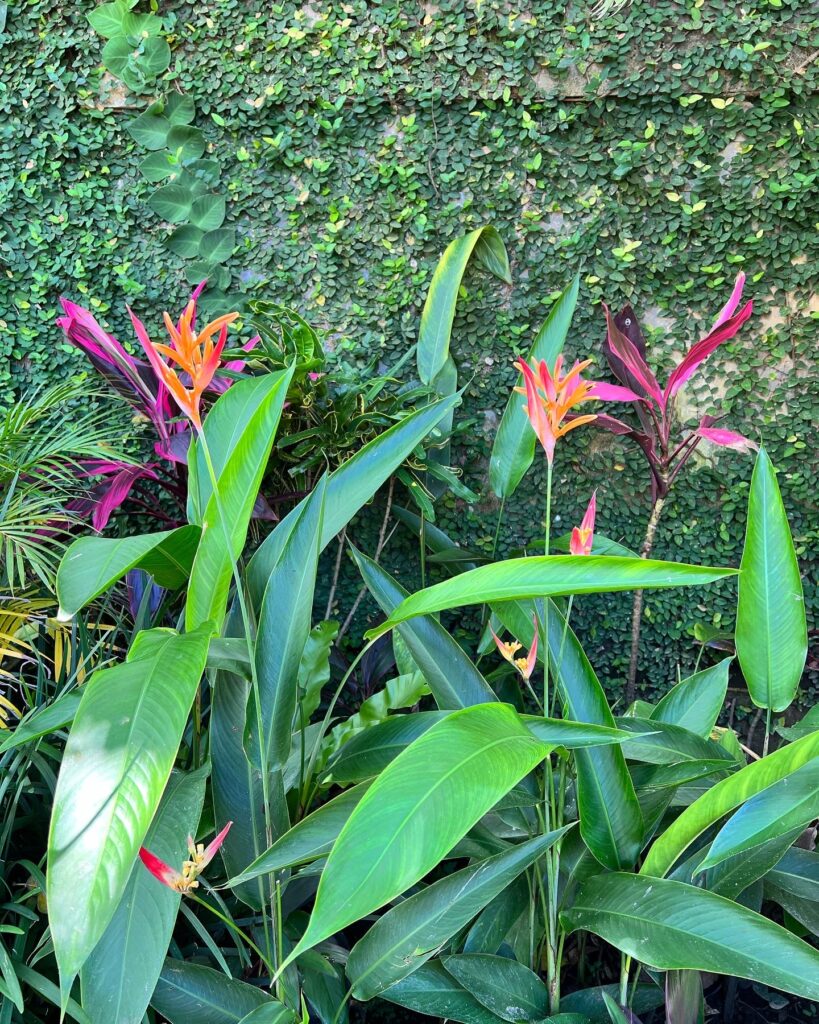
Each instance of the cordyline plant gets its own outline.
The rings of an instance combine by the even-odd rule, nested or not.
[[[138,632],[125,661],[94,673],[71,715],[49,711],[69,731],[56,788],[47,856],[48,915],[64,1007],[76,998],[91,1022],[202,1021],[202,1006],[219,1007],[220,1019],[296,1024],[308,1014],[323,1024],[347,1024],[350,1000],[380,999],[432,1017],[482,1024],[543,1020],[561,1012],[575,1023],[638,1020],[663,1005],[672,1024],[701,1018],[704,1004],[700,972],[730,975],[807,998],[819,998],[819,952],[761,912],[763,894],[810,928],[816,923],[808,892],[818,855],[793,844],[818,811],[819,733],[811,730],[748,764],[737,742],[717,742],[712,732],[725,698],[730,658],[671,687],[661,701],[617,718],[570,622],[572,600],[589,593],[708,584],[738,578],[737,651],[753,702],[778,714],[793,701],[805,656],[805,622],[798,568],[773,469],[761,451],[751,486],[747,534],[741,570],[594,554],[596,497],[568,541],[570,554],[529,556],[468,568],[410,595],[377,561],[350,549],[363,581],[385,615],[342,675],[330,683],[334,624],[312,622],[320,554],[459,400],[456,394],[439,398],[400,421],[323,479],[248,558],[243,553],[252,507],[279,423],[291,369],[236,382],[197,423],[196,393],[217,357],[218,343],[191,330],[171,350],[155,345],[151,364],[163,381],[186,363],[191,381],[170,391],[192,424],[186,526],[128,538],[85,537],[74,542],[59,569],[58,594],[66,617],[95,600],[128,571],[139,567],[185,600],[178,627]],[[540,437],[549,465],[560,453],[565,416],[590,394],[576,367],[568,371],[534,354],[525,363],[526,408],[514,392],[501,439],[507,464],[523,479]],[[333,724],[353,670],[391,638],[396,674],[348,720]],[[439,620],[438,612],[486,606],[496,639],[461,645]],[[445,257],[431,302],[455,301],[462,271]],[[440,551],[447,541],[440,531],[424,534],[424,544]],[[54,727],[23,722],[30,742]]]
[[[627,305],[615,316],[604,306],[608,328],[604,352],[610,368],[620,384],[597,383],[593,389],[594,396],[604,401],[631,403],[640,423],[639,429],[607,414],[596,415],[596,426],[631,439],[640,447],[650,471],[652,506],[640,553],[645,558],[650,554],[667,495],[682,469],[703,440],[740,451],[756,448],[755,443],[735,432],[716,426],[721,417],[703,416],[696,427],[686,429],[675,417],[675,397],[700,366],[720,345],[734,337],[752,313],[753,305],[750,300],[738,311],[745,282],[745,273],[739,273],[730,297],[706,335],[691,348],[670,374],[665,388],[660,387],[646,360],[646,345],[639,323],[631,307]],[[634,698],[642,608],[642,591],[636,591],[633,604],[630,659],[627,680],[626,699],[629,704]]]

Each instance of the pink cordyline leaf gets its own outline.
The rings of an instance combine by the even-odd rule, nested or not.
[[[758,445],[750,439],[736,432],[721,428],[701,426],[696,429],[695,434],[722,447],[726,447],[745,452],[758,449]]]
[[[157,480],[158,478],[151,465],[141,466],[130,466],[126,465],[121,468],[106,481],[102,487],[92,515],[92,525],[95,530],[102,531],[108,523],[113,512],[122,505],[137,482],[145,478]]]
[[[731,296],[726,304],[720,312],[711,329],[713,331],[733,316],[736,309],[741,299],[746,279],[744,272],[739,272],[737,276]]]
[[[644,401],[643,396],[624,386],[611,384],[604,382],[595,382],[589,394],[598,399],[604,401],[627,402]]]
[[[662,400],[662,392],[656,379],[645,360],[631,340],[618,329],[608,307],[603,304],[608,326],[608,341],[611,348],[620,359],[627,372],[645,392],[660,404]]]
[[[734,336],[751,315],[753,310],[753,304],[750,300],[740,312],[726,320],[693,346],[670,375],[662,400],[664,406],[691,377],[702,362],[710,356],[721,344]]]

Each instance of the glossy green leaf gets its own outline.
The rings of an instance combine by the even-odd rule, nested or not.
[[[503,1020],[512,1022],[539,1021],[549,1014],[549,992],[543,981],[526,966],[510,958],[486,954],[461,954],[442,958],[445,969],[469,992],[483,1005]]]
[[[295,1013],[286,1006],[276,1001],[275,1003],[267,1003],[258,1007],[241,1019],[240,1024],[294,1024],[298,1019]]]
[[[351,950],[347,965],[347,972],[355,999],[366,1000],[375,997],[429,960],[442,945],[467,924],[523,871],[534,863],[567,830],[563,828],[535,838],[500,854],[470,865],[434,883],[391,909],[379,919]]]
[[[593,536],[591,554],[603,556],[609,556],[638,557],[638,553],[631,549],[595,531]],[[569,532],[551,541],[551,551],[563,553],[570,553],[570,548],[572,533]]]
[[[535,736],[543,742],[553,746],[559,746],[571,749],[621,744],[629,740],[630,736],[628,732],[607,726],[569,720],[545,718],[532,715],[522,715],[521,719]]]
[[[157,881],[138,860],[132,869],[124,894],[108,926],[81,970],[82,1004],[94,1024],[141,1024],[162,968],[180,903],[180,895]],[[166,863],[180,867],[187,856],[186,838],[190,834],[196,834],[204,800],[207,772],[207,768],[187,775],[177,772],[172,774],[143,845]]]
[[[292,827],[250,865],[226,883],[232,887],[266,874],[309,862],[329,853],[340,832],[369,786],[369,782],[365,782],[340,794],[315,810]]]
[[[378,636],[412,617],[475,604],[521,600],[548,596],[644,589],[654,589],[705,584],[736,573],[734,569],[713,568],[637,558],[559,555],[517,558],[482,566],[413,594],[402,602],[385,623],[367,633],[368,637]]]
[[[433,1017],[459,1022],[463,1024],[498,1024],[500,1019],[468,993],[444,968],[440,960],[433,960],[423,965],[412,974],[385,992],[382,998],[402,1007]]]
[[[578,990],[561,996],[561,1009],[569,1012],[581,1013],[595,1022],[608,1022],[608,1017],[605,1001],[605,995],[615,998],[619,995],[618,986],[617,985],[597,986]],[[647,1013],[663,1005],[664,997],[662,989],[655,985],[642,983],[630,989],[632,1012],[639,1014]]]
[[[81,693],[75,690],[61,696],[52,702],[35,709],[25,716],[13,731],[6,735],[0,744],[0,754],[63,728],[73,721],[81,699]]]
[[[69,546],[59,566],[56,584],[60,605],[59,618],[69,618],[95,598],[106,591],[129,571],[136,568],[143,569],[151,575],[157,584],[168,589],[178,589],[188,580],[200,537],[199,526],[190,525],[168,531],[123,538],[112,538],[97,536],[80,537]]]
[[[220,626],[224,617],[232,574],[232,560],[238,559],[243,549],[251,515],[275,436],[292,371],[237,381],[221,396],[205,420],[204,431],[218,484],[218,497],[212,493],[210,475],[202,466],[201,442],[196,445],[188,464],[197,466],[189,482],[194,513],[203,508],[201,540],[192,566],[185,612],[186,627],[191,630],[209,619]]]
[[[23,994],[14,964],[2,941],[0,939],[0,978],[3,984],[3,989],[0,989],[0,993],[6,996],[19,1012],[23,1015],[24,1009]]]
[[[793,847],[788,851],[765,878],[765,897],[775,901],[812,933],[819,936],[819,853]]]
[[[200,965],[168,958],[165,963],[150,1004],[172,1024],[238,1024],[249,1014],[261,1006],[281,1007],[281,1003],[271,999],[258,987],[226,977],[224,973]]]
[[[618,729],[631,733],[631,739],[622,745],[623,753],[627,758],[654,764],[675,764],[686,761],[722,759],[728,769],[736,764],[731,754],[717,743],[688,730],[662,721],[632,717],[623,717],[616,720]]]
[[[48,847],[48,906],[52,937],[64,991],[96,945],[118,906],[139,850],[168,781],[206,659],[210,630],[209,625],[183,636],[162,628],[139,633],[124,664],[97,671],[87,684],[64,753],[54,799]]]
[[[694,840],[708,828],[753,796],[789,775],[819,755],[819,733],[813,733],[750,764],[715,785],[682,812],[653,844],[640,870],[642,874],[663,877]]]
[[[494,692],[469,657],[438,621],[431,617],[424,617],[398,627],[398,631],[427,682],[440,710],[452,710],[497,700]],[[407,592],[382,567],[362,553],[353,548],[353,556],[365,583],[382,610],[388,615],[407,597]]]
[[[416,354],[419,375],[423,383],[430,384],[443,368],[448,356],[450,338],[461,281],[472,256],[488,271],[507,283],[511,284],[507,253],[503,241],[495,228],[487,225],[452,241],[437,264],[423,310]]]
[[[161,187],[152,193],[146,200],[147,204],[162,220],[172,224],[179,224],[187,220],[191,212],[192,196],[191,192],[186,186],[174,183]]]
[[[510,498],[534,459],[535,449],[535,435],[523,409],[524,397],[512,390],[496,434],[491,454],[489,475],[490,485],[494,493],[501,499]],[[572,282],[561,294],[552,307],[527,356],[527,362],[545,360],[549,368],[553,369],[556,358],[561,354],[576,306],[579,287],[579,276],[575,276]],[[522,375],[518,376],[517,384],[522,386]]]
[[[328,477],[321,545],[322,551],[353,517],[361,509],[415,448],[435,427],[448,410],[460,401],[460,396],[456,395],[436,402],[412,413],[363,447]],[[300,504],[282,520],[255,553],[248,566],[248,584],[254,607],[259,607],[272,567],[276,562],[298,517]]]
[[[790,831],[777,835],[747,851],[723,860],[716,866],[707,871],[705,877],[705,888],[735,901],[749,886],[768,875],[771,869],[775,867],[803,831],[802,826]],[[688,881],[689,879],[682,878],[678,880]]]
[[[640,961],[659,970],[697,970],[732,975],[808,998],[819,999],[819,953],[778,925],[725,898],[685,883],[631,874],[615,873],[592,877],[583,883],[571,906],[559,916],[566,931],[588,930]]]
[[[450,714],[413,743],[386,768],[364,796],[339,835],[323,871],[312,915],[306,932],[290,958],[394,899],[430,871],[486,812],[545,756],[547,748],[536,740],[521,723],[515,711],[505,704],[479,705]]]
[[[676,725],[705,738],[709,737],[723,706],[727,690],[730,665],[733,659],[727,658],[716,665],[697,673],[675,685],[659,702],[649,717],[654,720]]]
[[[190,215],[191,223],[205,232],[215,230],[222,226],[226,213],[226,200],[222,195],[208,194],[196,198],[191,204]]]
[[[819,757],[817,757],[746,801],[732,816],[716,836],[705,859],[699,866],[700,871],[713,867],[731,857],[746,854],[761,845],[791,830],[804,828],[819,815]]]
[[[326,769],[326,776],[339,784],[344,785],[375,777],[408,746],[435,725],[446,717],[446,712],[422,712],[405,715],[395,715],[347,740],[329,762]]]
[[[794,699],[807,655],[807,631],[803,591],[794,547],[774,468],[765,450],[761,448],[754,468],[750,488],[746,534],[740,573],[735,637],[737,656],[755,705],[777,712],[784,711]]]
[[[261,605],[255,645],[255,657],[263,733],[266,747],[266,764],[269,770],[282,771],[290,753],[292,728],[298,700],[298,676],[301,659],[311,628],[311,620],[326,490],[326,477],[322,477],[303,506],[281,554],[271,572]]]

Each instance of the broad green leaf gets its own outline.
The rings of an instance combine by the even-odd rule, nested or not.
[[[428,684],[440,710],[452,710],[497,700],[494,692],[469,657],[438,621],[431,617],[425,617],[399,627],[398,632]],[[378,564],[353,548],[352,553],[365,584],[383,611],[388,615],[407,597],[407,592]]]
[[[643,819],[623,753],[617,745],[576,749],[574,756],[576,768],[581,835],[589,849],[601,864],[614,870],[632,866],[639,853],[643,832]],[[548,618],[548,632],[550,659],[559,683],[558,691],[566,716],[576,722],[615,729],[615,723],[602,687],[573,631],[568,626],[556,606],[550,602]],[[532,618],[518,605],[493,605],[493,610],[510,630],[527,646],[531,641],[533,632]]]
[[[619,994],[618,985],[589,987],[561,996],[561,1010],[583,1014],[595,1022],[608,1022],[605,1000],[606,994],[615,999]],[[642,983],[630,989],[632,1012],[639,1014],[647,1013],[663,1005],[664,999],[663,990],[656,985]]]
[[[290,959],[400,895],[433,868],[471,827],[544,757],[548,749],[530,734],[509,705],[479,705],[452,713],[419,738],[384,770],[361,800],[338,837],[323,872],[309,926]]]
[[[807,628],[801,579],[787,518],[773,467],[765,450],[760,449],[752,477],[749,498],[747,527],[739,581],[735,638],[737,654],[752,700],[757,706],[777,712],[784,711],[794,699],[807,656]]]
[[[395,715],[347,740],[329,762],[325,773],[326,777],[341,785],[357,782],[375,777],[393,760],[414,741],[447,716],[446,712],[422,712],[405,715]]]
[[[675,685],[659,702],[649,716],[651,720],[661,721],[684,728],[705,738],[709,738],[724,703],[727,690],[729,670],[733,658],[727,658],[716,665],[697,673]]]
[[[593,537],[591,555],[612,555],[628,557],[638,557],[637,552],[595,531]],[[569,532],[551,541],[551,550],[562,553],[569,553],[572,533]]]
[[[156,629],[139,633],[124,664],[97,671],[83,689],[82,699],[63,756],[54,801],[48,847],[47,897],[52,938],[65,992],[106,929],[120,901],[139,850],[169,778],[206,659],[211,626],[207,624],[195,632],[179,635],[170,630]]]
[[[819,757],[816,757],[789,775],[747,800],[722,828],[712,843],[707,856],[699,866],[700,871],[713,867],[732,857],[745,854],[791,830],[802,829],[819,816]]]
[[[611,1024],[631,1024],[631,1014],[627,1017],[624,1010],[611,994],[604,992],[603,997],[607,1010]]]
[[[81,970],[82,1004],[94,1024],[141,1024],[162,968],[180,903],[180,894],[160,884],[138,860],[133,868],[122,898],[108,926]],[[201,814],[208,769],[204,768],[187,775],[177,772],[172,774],[143,845],[167,863],[180,868],[187,855],[186,839],[189,834],[195,835]]]
[[[322,551],[353,517],[361,509],[415,448],[435,427],[448,410],[461,399],[458,395],[433,403],[414,412],[367,444],[328,477],[321,545]],[[277,526],[252,557],[248,567],[248,584],[254,607],[259,608],[272,567],[276,562],[299,515],[298,505]]]
[[[531,890],[526,876],[520,876],[489,903],[479,915],[471,926],[462,943],[462,951],[466,953],[497,953],[503,941],[521,915],[528,912],[531,900]]]
[[[52,702],[35,709],[25,716],[13,731],[7,735],[0,744],[0,754],[63,728],[73,721],[81,699],[81,693],[76,690],[63,695]]]
[[[139,17],[128,12],[127,6],[121,3],[107,3],[99,6],[86,15],[87,20],[97,33],[107,39],[120,35],[129,35],[132,24]]]
[[[232,255],[236,245],[235,236],[235,230],[231,228],[219,228],[204,234],[201,241],[199,252],[200,256],[212,263],[217,264],[227,261]]]
[[[298,676],[301,658],[311,629],[311,620],[326,490],[326,477],[322,477],[301,509],[299,517],[278,560],[272,569],[261,605],[255,647],[255,658],[264,742],[266,746],[265,763],[269,770],[282,771],[290,753],[292,729],[298,698]],[[257,723],[249,722],[251,729]]]
[[[262,780],[259,767],[250,763],[244,748],[246,717],[251,689],[250,678],[219,670],[212,681],[213,689],[210,721],[211,787],[216,822],[233,820],[234,824],[226,837],[220,852],[228,874],[236,874],[259,856],[267,846]],[[234,892],[244,902],[258,911],[270,894],[269,887],[261,880],[235,887]],[[235,601],[227,617],[226,634],[246,648],[241,613]]]
[[[60,1007],[61,999],[59,990],[53,982],[24,963],[17,961],[15,965],[15,970],[20,981],[56,1007]],[[64,1011],[65,1015],[80,1024],[91,1024],[91,1020],[75,1000],[69,998],[65,1002]]]
[[[430,384],[443,368],[449,353],[449,343],[461,281],[469,261],[474,256],[485,269],[508,284],[511,280],[507,254],[500,236],[494,227],[487,225],[455,240],[448,246],[437,264],[429,290],[422,315],[416,355],[419,375],[423,383]]]
[[[191,222],[203,231],[211,231],[220,228],[224,220],[226,211],[226,201],[224,197],[212,194],[196,197],[191,206],[190,213]]]
[[[569,933],[580,929],[592,932],[643,963],[658,970],[698,970],[736,976],[811,999],[819,999],[819,953],[780,926],[727,899],[685,883],[633,874],[613,873],[592,877],[583,883],[570,908],[560,914],[561,923]]]
[[[172,125],[190,124],[193,121],[196,113],[195,106],[195,102],[192,96],[176,92],[172,92],[166,100],[164,112]]]
[[[663,877],[694,840],[708,828],[749,799],[797,770],[819,755],[819,733],[813,733],[750,764],[715,785],[682,812],[653,844],[640,870],[642,874]]]
[[[0,975],[5,991],[0,990],[0,994],[4,994],[16,1008],[20,1014],[24,1014],[24,1004],[22,991],[14,964],[2,941],[0,941]]]
[[[126,127],[128,132],[137,143],[150,151],[157,151],[165,148],[165,143],[170,126],[168,119],[161,114],[159,105],[154,105],[145,112],[129,122]]]
[[[753,883],[766,876],[778,863],[803,831],[802,826],[774,837],[750,850],[728,858],[706,872],[705,888],[735,901]],[[678,880],[689,881],[685,877]]]
[[[333,728],[324,744],[325,752],[328,756],[360,731],[369,729],[386,721],[390,712],[415,707],[430,691],[422,674],[416,670],[407,675],[397,676],[387,681],[383,688],[365,700],[360,706],[357,712]]]
[[[309,722],[313,714],[320,706],[322,688],[331,678],[330,654],[336,640],[339,624],[331,619],[320,623],[313,627],[308,637],[300,662],[298,671],[299,703],[294,724],[294,729],[298,726],[300,714],[304,716],[303,720]]]
[[[815,935],[819,935],[819,853],[792,847],[783,857],[774,868],[765,878],[765,897],[775,901],[805,927]]]
[[[535,449],[535,434],[523,410],[524,398],[514,390],[510,395],[496,434],[491,456],[489,473],[490,485],[494,493],[503,499],[511,497],[534,459]],[[552,307],[527,356],[527,362],[545,360],[550,369],[554,368],[555,360],[562,350],[569,329],[576,305],[579,288],[579,276],[575,276],[572,282],[562,293]],[[522,385],[522,375],[518,376],[517,384]]]
[[[444,968],[483,1005],[503,1020],[513,1022],[540,1021],[549,1015],[549,992],[543,981],[525,965],[506,957],[487,954],[462,954],[443,957]]]
[[[261,1005],[242,1018],[239,1024],[294,1024],[298,1019],[292,1010],[279,1002]]]
[[[152,193],[146,201],[148,206],[163,220],[171,224],[179,224],[187,220],[191,213],[192,193],[186,186],[174,183],[161,187]]]
[[[201,158],[205,149],[205,139],[201,130],[188,125],[172,124],[166,140],[166,146],[178,161],[185,163]]]
[[[93,536],[79,538],[69,546],[59,566],[56,584],[60,605],[59,618],[69,618],[95,598],[107,590],[131,569],[140,568],[149,573],[157,584],[168,589],[178,589],[188,580],[199,540],[200,530],[199,526],[189,525],[168,531],[123,538],[112,538]]]
[[[561,746],[567,749],[573,749],[621,744],[631,739],[629,733],[619,729],[577,721],[547,718],[531,715],[522,715],[521,719],[530,731],[541,741],[553,746]]]
[[[165,179],[178,172],[178,165],[171,159],[169,154],[162,152],[151,153],[139,164],[139,171],[147,181],[154,183]],[[184,255],[173,243],[174,237],[186,231],[186,227],[181,227],[164,243],[173,251],[179,254]]]
[[[191,630],[209,619],[220,626],[225,614],[232,573],[232,560],[238,559],[242,552],[251,515],[275,436],[292,371],[235,382],[217,402],[205,422],[204,434],[209,446],[218,485],[218,495],[211,492],[209,474],[202,472],[200,441],[189,463],[196,463],[193,486],[198,497],[198,508],[204,508],[201,540],[192,566],[185,612],[186,627]],[[233,414],[226,423],[227,413]]]
[[[423,965],[410,975],[384,993],[382,998],[397,1005],[431,1016],[467,1024],[498,1024],[500,1019],[468,993],[444,968],[440,960],[433,960]]]
[[[151,1006],[172,1024],[239,1024],[249,1013],[262,1006],[281,1007],[281,1003],[270,999],[260,988],[226,977],[224,973],[201,965],[167,958],[151,1000]]]
[[[260,876],[309,862],[329,853],[342,828],[368,788],[368,781],[343,792],[317,809],[293,826],[257,859],[227,883],[231,888]]]
[[[698,566],[636,558],[625,558],[606,556],[566,556],[561,555],[517,558],[482,566],[418,592],[405,599],[383,624],[367,633],[367,637],[376,637],[413,617],[474,604],[503,602],[550,596],[701,585],[735,574],[737,570]]]
[[[732,768],[736,763],[731,754],[717,743],[688,730],[662,721],[632,717],[623,717],[616,720],[617,728],[631,734],[631,739],[623,744],[623,752],[626,758],[650,763],[671,765],[684,761],[722,759],[726,768]]]
[[[354,997],[360,1000],[367,1000],[377,996],[431,958],[442,945],[467,924],[523,871],[534,863],[567,829],[563,828],[535,838],[502,853],[471,865],[436,882],[391,909],[379,919],[351,950],[347,965],[347,975],[350,980]]]
[[[451,461],[451,437],[454,421],[454,409],[451,409],[440,421],[437,428],[445,439],[442,443],[431,448],[427,454],[425,485],[434,499],[441,496],[449,487],[456,495],[468,500],[475,500],[475,495],[468,491],[458,478],[449,469]],[[447,397],[454,395],[458,388],[458,369],[452,357],[448,355],[441,370],[436,374],[430,385],[438,396]],[[415,487],[409,491],[417,503],[419,488]]]
[[[165,244],[174,254],[186,259],[192,258],[198,254],[203,232],[193,225],[186,224],[181,226],[165,239]]]

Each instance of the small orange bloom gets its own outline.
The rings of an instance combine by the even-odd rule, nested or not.
[[[544,449],[549,463],[553,462],[556,441],[571,430],[596,419],[595,415],[575,415],[569,422],[564,422],[566,416],[581,403],[597,399],[593,392],[594,384],[581,378],[582,371],[591,364],[591,360],[576,362],[568,373],[562,374],[563,358],[560,354],[555,363],[554,372],[550,373],[545,361],[531,366],[522,359],[514,364],[524,376],[524,387],[516,387],[516,392],[526,395],[527,401],[524,409],[534,430]]]
[[[596,511],[596,490],[592,495],[580,526],[573,528],[570,540],[570,554],[575,555],[590,555],[592,551]]]
[[[146,868],[162,883],[175,891],[183,894],[191,892],[199,886],[198,878],[218,851],[233,823],[229,822],[206,848],[201,844],[196,844],[191,836],[188,837],[189,860],[184,861],[181,871],[176,871],[143,846],[139,851],[139,856]]]
[[[135,331],[158,378],[167,388],[182,411],[191,421],[198,432],[202,428],[200,406],[202,394],[211,382],[220,362],[220,357],[226,342],[228,325],[238,318],[239,312],[228,313],[215,319],[197,333],[194,328],[196,304],[192,298],[181,317],[178,325],[174,325],[168,313],[164,313],[164,320],[172,345],[156,344],[151,341],[141,321],[128,309]],[[179,370],[184,371],[190,377],[191,387],[186,387],[179,378]],[[162,356],[177,364],[178,370],[164,360]],[[214,343],[213,337],[217,331],[219,336]]]
[[[531,647],[526,658],[515,656],[522,646],[518,641],[502,642],[490,625],[490,630],[496,645],[503,658],[515,667],[524,681],[528,681],[534,670],[537,658],[538,640],[537,622],[534,618],[535,630]]]

